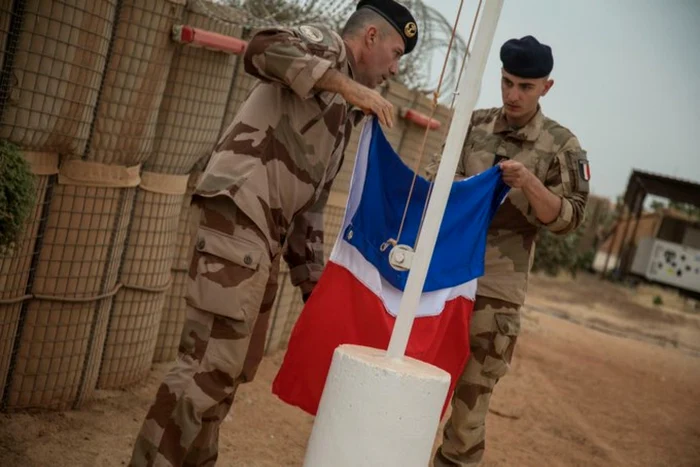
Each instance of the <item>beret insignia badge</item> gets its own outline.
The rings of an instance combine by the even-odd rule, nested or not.
[[[404,29],[404,33],[406,37],[411,38],[415,36],[417,32],[417,27],[415,23],[413,22],[409,22],[405,25]]]

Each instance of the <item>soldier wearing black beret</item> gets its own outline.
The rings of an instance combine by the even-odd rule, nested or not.
[[[503,44],[500,50],[500,57],[502,64],[502,87],[503,110],[509,124],[517,127],[525,125],[539,111],[539,99],[547,94],[553,85],[553,80],[548,78],[553,68],[553,56],[550,46],[541,43],[532,36],[528,35],[519,39],[510,39]]]
[[[577,229],[583,220],[588,197],[590,173],[586,151],[582,149],[576,136],[567,128],[543,114],[539,100],[548,93],[553,84],[550,75],[553,69],[552,49],[531,36],[506,41],[500,48],[502,107],[474,110],[457,171],[457,178],[473,176],[497,164],[501,168],[503,180],[512,188],[492,220],[488,233],[483,276],[479,277],[470,326],[470,355],[454,391],[451,417],[445,424],[443,440],[435,455],[433,467],[478,466],[484,456],[486,432],[485,421],[494,387],[508,372],[513,357],[520,328],[520,311],[525,299],[537,235],[544,229],[555,235],[564,235]],[[434,177],[439,158],[428,169],[427,177]]]
[[[510,39],[503,44],[500,51],[500,58],[502,62],[504,70],[513,75],[522,78],[543,78],[548,76],[552,70],[553,66],[553,58],[551,48],[545,44],[541,44],[537,39],[529,35],[519,39]]]
[[[418,38],[418,30],[416,22],[409,10],[403,5],[392,0],[362,0],[358,3],[357,10],[365,8],[370,9],[379,14],[391,24],[401,36],[404,42],[405,46],[404,54],[408,54],[415,48]]]

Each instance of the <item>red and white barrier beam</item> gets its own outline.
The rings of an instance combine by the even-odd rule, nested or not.
[[[413,109],[402,108],[400,113],[401,117],[418,125],[422,127],[427,127],[432,130],[439,128],[441,126],[441,122],[438,119],[430,118],[426,115]]]
[[[231,54],[240,55],[246,50],[247,42],[241,39],[225,35],[186,25],[174,25],[172,32],[172,37],[174,41],[185,45],[200,47],[210,50]]]

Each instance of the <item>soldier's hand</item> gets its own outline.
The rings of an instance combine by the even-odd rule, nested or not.
[[[343,96],[347,101],[361,109],[367,114],[372,113],[376,115],[381,123],[389,128],[393,128],[394,110],[392,103],[385,99],[377,92],[356,82],[355,85],[348,88]]]
[[[535,176],[520,162],[511,160],[507,160],[499,163],[500,169],[501,167],[503,181],[512,188],[521,189],[532,181]]]

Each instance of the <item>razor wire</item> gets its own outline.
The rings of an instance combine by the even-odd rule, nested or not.
[[[284,25],[293,26],[309,23],[321,23],[331,25],[338,33],[347,19],[355,9],[356,2],[348,0],[213,0],[193,0],[211,17],[216,20],[246,26],[253,29],[263,27]],[[399,65],[399,72],[395,79],[410,88],[425,94],[434,93],[437,88],[439,78],[436,74],[431,57],[446,57],[452,35],[452,24],[438,11],[421,0],[406,0],[402,3],[411,11],[420,27],[420,34],[418,42],[413,52],[402,59]],[[462,65],[462,58],[467,50],[467,43],[457,34],[452,41],[452,53],[448,55],[446,71],[441,84],[450,89],[455,87]],[[446,101],[451,97],[443,94],[440,101]],[[225,6],[230,8],[219,8]]]

